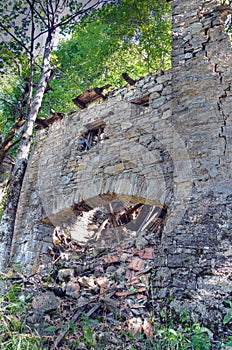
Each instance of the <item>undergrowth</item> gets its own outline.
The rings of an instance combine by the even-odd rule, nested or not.
[[[115,338],[124,344],[123,350],[197,350],[232,349],[232,332],[224,342],[220,341],[216,342],[212,340],[212,333],[208,328],[204,327],[197,323],[192,323],[187,312],[183,312],[177,324],[174,320],[167,317],[164,322],[153,322],[152,329],[153,335],[150,337],[138,332],[136,334],[131,330],[126,330],[122,322],[121,326],[116,328]],[[31,303],[32,295],[23,293],[21,284],[13,284],[0,298],[0,350],[42,350],[59,349],[52,346],[55,336],[56,327],[52,325],[44,329],[41,336],[36,330],[28,326],[27,321],[28,310],[31,309]],[[78,322],[69,326],[69,332],[66,336],[70,342],[70,347],[64,349],[85,349],[90,350],[123,349],[110,343],[108,338],[103,336],[113,330],[108,328],[103,316],[96,318],[89,318],[83,313]],[[226,315],[223,320],[224,324],[231,322],[232,318],[232,301],[227,301],[228,306]],[[94,322],[102,323],[102,330],[101,335],[95,331]],[[49,336],[44,336],[48,330]],[[46,344],[50,344],[48,348]]]

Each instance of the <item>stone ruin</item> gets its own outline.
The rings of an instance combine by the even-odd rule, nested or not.
[[[39,265],[49,264],[48,248],[52,245],[55,233],[61,231],[78,244],[116,249],[127,240],[135,240],[139,237],[153,234],[155,238],[151,274],[155,304],[159,304],[168,299],[170,307],[178,312],[186,308],[206,323],[219,324],[225,311],[225,300],[231,299],[232,293],[231,270],[232,189],[231,168],[232,140],[232,61],[230,37],[225,30],[225,22],[230,11],[227,6],[222,6],[218,0],[173,0],[173,19],[172,68],[165,72],[159,71],[137,80],[133,86],[126,86],[110,93],[107,99],[90,104],[87,109],[79,110],[65,117],[48,128],[38,132],[24,181],[18,209],[11,254],[11,265],[20,267],[25,273],[36,271]]]

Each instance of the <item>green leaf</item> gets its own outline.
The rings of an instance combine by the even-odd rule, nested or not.
[[[44,329],[46,332],[55,332],[56,331],[56,327],[54,326],[49,326]]]
[[[230,321],[232,318],[232,309],[231,311],[229,310],[225,316],[224,315],[223,322],[224,324],[230,322]]]

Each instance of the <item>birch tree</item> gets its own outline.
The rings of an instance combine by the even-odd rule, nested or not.
[[[104,3],[110,2],[112,0],[88,0],[83,3],[72,0],[2,0],[0,4],[0,29],[2,38],[9,50],[17,56],[19,52],[25,56],[28,60],[29,72],[27,82],[27,92],[25,98],[24,112],[23,125],[19,125],[21,129],[21,134],[20,143],[7,195],[5,209],[2,218],[0,228],[0,271],[4,271],[8,265],[9,261],[11,245],[18,202],[25,171],[27,166],[30,148],[32,142],[34,125],[42,104],[45,92],[51,72],[51,55],[54,47],[56,36],[60,28],[70,31],[74,23],[84,14],[88,11]],[[18,120],[16,119],[16,128],[18,129]],[[38,59],[39,53],[42,59]]]

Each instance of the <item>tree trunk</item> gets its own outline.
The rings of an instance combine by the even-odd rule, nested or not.
[[[10,148],[14,146],[18,141],[19,143],[18,139],[17,141],[12,141],[14,137],[18,131],[22,126],[25,122],[25,120],[19,120],[18,118],[14,124],[0,145],[0,166],[6,156]]]
[[[43,62],[41,75],[35,93],[26,123],[25,123],[20,145],[13,172],[11,177],[10,184],[7,195],[5,209],[2,218],[0,228],[0,271],[4,272],[9,263],[15,221],[18,202],[25,172],[27,165],[30,148],[33,134],[33,127],[41,106],[44,94],[50,75],[51,68],[50,67],[50,63],[51,53],[53,46],[55,34],[55,29],[53,32],[49,32],[47,38],[44,50]]]

